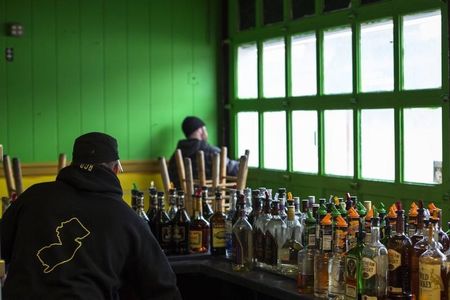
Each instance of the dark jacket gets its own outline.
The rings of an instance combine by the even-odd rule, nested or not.
[[[36,184],[24,192],[6,211],[2,219],[1,234],[1,253],[7,264],[8,272],[3,291],[4,299],[119,299],[122,291],[133,291],[133,295],[141,299],[176,299],[180,298],[176,283],[176,278],[166,258],[146,223],[122,200],[122,190],[117,176],[110,170],[101,166],[95,166],[91,171],[75,166],[70,166],[61,170],[55,182]]]
[[[197,161],[197,152],[201,150],[204,151],[205,163],[205,170],[207,179],[211,179],[212,169],[212,162],[213,154],[221,152],[220,148],[213,146],[209,144],[205,141],[196,139],[187,139],[183,140],[180,140],[177,145],[177,149],[181,150],[183,158],[188,157],[192,160],[192,168],[194,180],[198,178]],[[173,154],[169,162],[169,175],[172,182],[174,183],[175,187],[180,187],[180,184],[176,165],[175,154]],[[236,176],[238,172],[239,166],[239,162],[234,160],[227,159],[227,176]]]

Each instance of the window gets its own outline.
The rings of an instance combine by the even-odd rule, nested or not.
[[[301,18],[305,16],[312,15],[315,13],[315,0],[292,0],[292,13],[293,19],[297,19]]]
[[[317,111],[293,111],[292,113],[293,147],[293,171],[317,174],[318,172],[318,126]]]
[[[257,48],[256,44],[250,44],[238,47],[237,72],[237,97],[241,99],[252,98],[257,98],[258,94],[257,67]]]
[[[239,0],[239,29],[241,30],[245,30],[256,26],[256,11],[255,0]]]
[[[264,12],[264,24],[270,24],[278,22],[281,22],[283,19],[283,0],[264,0],[263,8]]]
[[[285,170],[287,166],[287,162],[286,123],[286,115],[284,111],[278,111],[274,112],[265,112],[263,116],[264,116],[264,167],[268,169]]]
[[[316,59],[316,38],[314,33],[309,33],[292,37],[291,46],[291,64],[292,96],[298,96],[315,95],[317,92],[317,82]]]
[[[237,120],[238,144],[238,154],[239,156],[244,154],[246,150],[250,150],[249,161],[249,167],[259,167],[259,131],[258,112],[241,112],[237,114]]]
[[[346,28],[333,29],[325,31],[324,36],[324,43],[323,47],[324,55],[324,94],[333,94],[352,93],[352,33],[351,29],[348,27]]]
[[[263,47],[263,94],[265,98],[285,97],[285,48],[283,39],[275,39],[264,42]]]

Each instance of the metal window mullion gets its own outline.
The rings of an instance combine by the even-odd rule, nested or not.
[[[394,95],[400,96],[403,84],[403,64],[402,60],[403,54],[402,27],[401,15],[393,15],[393,40],[394,62]],[[403,107],[398,104],[394,104],[395,114],[395,119],[394,117],[395,125],[394,124],[395,132],[395,183],[403,183],[404,164],[403,145]],[[400,99],[396,99],[397,102]]]
[[[264,101],[263,96],[263,50],[262,41],[257,41],[257,66],[258,94],[257,105],[259,125],[259,146],[258,144],[259,150],[259,164],[260,168],[264,168],[264,128],[263,111],[261,108],[262,101]],[[263,0],[257,0],[258,3]]]
[[[358,93],[360,90],[360,49],[359,45],[360,35],[360,24],[355,19],[355,15],[352,15],[352,19],[353,21],[351,25],[352,31],[352,69],[353,97],[350,101],[355,104],[353,111],[353,164],[354,162],[353,171],[353,179],[357,180],[361,178],[361,167],[362,163],[361,158],[361,148],[360,141],[361,143],[360,121],[359,114],[360,116],[360,111],[357,106],[358,100]]]
[[[290,102],[289,97],[291,96],[292,86],[292,74],[291,69],[292,65],[291,60],[292,62],[292,55],[291,51],[292,49],[291,44],[292,40],[291,36],[287,35],[285,37],[285,88],[286,86],[285,92],[286,98],[283,100],[285,104],[286,122],[286,136],[287,140],[286,155],[287,162],[286,166],[286,170],[290,172],[292,169],[293,148],[292,147],[293,143],[292,138],[293,140],[292,131],[292,114],[289,103]]]

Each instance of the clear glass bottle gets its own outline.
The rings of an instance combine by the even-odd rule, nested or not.
[[[447,271],[446,260],[447,262],[446,256],[440,251],[438,243],[438,233],[432,224],[430,224],[428,230],[428,237],[429,241],[428,249],[420,256],[419,263],[419,300],[436,299],[446,300],[447,296],[445,290],[445,282]]]
[[[226,240],[225,238],[226,216],[224,213],[224,205],[221,191],[216,191],[215,196],[215,210],[214,214],[210,218],[210,231],[211,235],[210,239],[211,243],[211,255],[225,255]]]
[[[202,212],[202,201],[198,194],[200,192],[196,192],[196,196],[194,200],[194,216],[191,220],[189,232],[189,236],[190,252],[194,254],[197,253],[206,253],[209,251],[210,243],[210,225],[208,221],[204,219]]]
[[[202,205],[203,216],[207,221],[212,216],[214,212],[211,206],[208,202],[208,188],[205,186],[203,186],[201,191]]]
[[[254,259],[256,267],[265,268],[265,234],[267,227],[267,223],[271,220],[272,216],[271,211],[271,200],[269,195],[267,191],[265,191],[264,198],[262,214],[258,217],[254,223],[253,229],[254,239]]]
[[[388,249],[389,267],[388,276],[388,297],[393,298],[411,299],[412,295],[411,290],[411,282],[412,246],[411,240],[405,233],[404,226],[405,222],[404,217],[404,211],[401,206],[401,202],[397,202],[397,211],[396,234],[389,239],[387,247]]]
[[[176,198],[177,198],[175,189],[170,189],[169,192],[169,197],[168,202],[169,204],[168,215],[171,220],[173,219],[176,213],[178,208],[177,207]]]
[[[280,204],[278,200],[272,200],[272,217],[266,226],[265,239],[265,249],[264,253],[265,259],[264,258],[265,264],[263,267],[273,271],[277,271],[277,267],[280,262],[280,251],[285,239],[286,225],[284,221],[281,218],[279,213],[280,209]]]
[[[235,219],[236,211],[235,207],[237,198],[237,193],[236,189],[230,189],[229,192],[229,208],[226,214],[225,229],[226,252],[226,258],[231,259],[232,257],[232,234],[233,220]]]
[[[330,299],[338,299],[343,300],[345,295],[345,253],[347,250],[347,244],[346,237],[348,225],[344,218],[340,214],[337,210],[332,212],[333,216],[333,251],[332,256],[329,263],[329,274],[328,297]]]
[[[288,210],[286,222],[286,228],[285,239],[283,244],[280,250],[280,263],[278,266],[279,271],[283,274],[291,277],[296,278],[298,271],[298,253],[303,247],[301,243],[301,237],[302,227],[299,221],[295,217],[295,206],[288,206]]]
[[[232,238],[233,252],[232,267],[233,271],[250,271],[253,266],[253,240],[252,227],[247,219],[245,207],[245,195],[240,195],[238,202],[239,209],[238,210],[239,216],[236,222],[233,226],[232,231]]]
[[[363,285],[362,284],[362,252],[365,246],[364,242],[365,238],[365,233],[361,223],[360,230],[356,232],[357,241],[356,245],[346,253],[345,258],[345,272],[344,276],[345,286],[345,300],[355,300],[360,299]]]
[[[298,269],[297,286],[299,293],[312,294],[314,290],[314,258],[317,249],[316,244],[316,220],[313,216],[312,210],[309,209],[306,216],[305,223],[304,232],[302,240],[304,244],[304,248],[299,252],[298,257]]]
[[[330,213],[327,213],[323,218],[320,223],[320,228],[319,249],[314,258],[314,296],[320,298],[328,298],[329,275],[328,271],[328,267],[329,263],[332,253],[332,218]]]
[[[252,189],[251,189],[247,187],[247,188],[244,189],[243,192],[245,199],[245,210],[247,217],[249,216],[252,211],[253,208],[252,203]]]
[[[386,296],[387,292],[388,268],[388,253],[386,248],[379,240],[379,227],[380,221],[378,217],[372,218],[371,241],[363,247],[362,256],[362,284],[363,288],[361,294],[363,299],[371,300],[382,299]]]
[[[281,218],[284,222],[287,217],[286,204],[287,195],[286,194],[286,189],[284,188],[279,188],[278,191],[279,212],[280,219]]]
[[[172,224],[172,236],[173,250],[174,254],[182,255],[189,254],[190,250],[189,243],[189,238],[190,218],[184,204],[184,191],[178,191],[177,203],[178,207],[177,211],[174,217],[171,222]]]
[[[251,201],[252,205],[252,209],[249,215],[248,216],[248,220],[251,225],[254,226],[255,220],[261,215],[262,211],[262,198],[261,198],[259,189],[257,189],[252,191],[252,199]]]

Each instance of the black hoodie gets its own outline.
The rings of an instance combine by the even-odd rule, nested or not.
[[[4,299],[119,299],[123,290],[130,291],[139,299],[176,299],[180,298],[176,283],[176,278],[166,258],[145,222],[122,200],[122,190],[117,176],[106,167],[96,166],[90,171],[76,166],[70,166],[61,170],[55,182],[36,184],[24,192],[6,211],[2,219],[1,234],[1,253],[6,262],[8,270],[3,292]]]
[[[212,170],[212,158],[214,153],[220,153],[221,150],[217,147],[210,145],[205,141],[196,139],[186,139],[184,140],[180,140],[177,145],[177,149],[181,150],[183,158],[188,157],[191,159],[193,176],[196,180],[198,178],[197,163],[197,152],[201,150],[204,151],[205,162],[205,166],[206,178],[209,179],[211,178]],[[180,187],[179,179],[176,166],[175,155],[173,154],[169,162],[169,175],[171,180],[176,187]],[[234,160],[227,159],[227,176],[236,176],[238,172],[239,166],[239,162]]]

